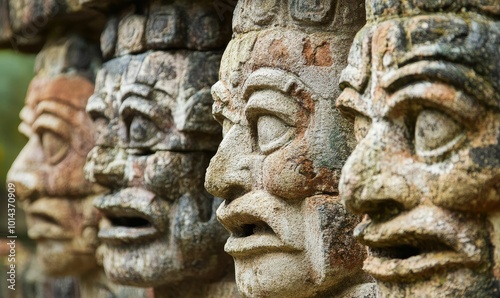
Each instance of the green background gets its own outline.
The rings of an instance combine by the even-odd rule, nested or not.
[[[0,203],[6,203],[7,196],[6,189],[6,174],[12,163],[26,142],[28,140],[19,133],[17,129],[20,122],[19,117],[19,113],[23,106],[24,100],[29,83],[33,76],[34,56],[20,54],[13,51],[0,50],[0,182]],[[19,236],[25,233],[24,216],[19,208],[17,208],[16,225],[16,231]],[[5,205],[0,205],[0,235],[6,233],[7,222]]]

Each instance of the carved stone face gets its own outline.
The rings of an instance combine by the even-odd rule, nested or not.
[[[235,259],[236,279],[240,291],[247,297],[310,297],[319,293],[329,293],[339,289],[338,285],[359,273],[361,260],[365,257],[361,249],[351,237],[352,229],[357,222],[355,217],[346,213],[337,196],[337,184],[341,166],[350,150],[346,141],[350,128],[335,111],[334,104],[336,92],[334,88],[339,66],[333,61],[334,45],[339,41],[334,38],[325,43],[321,35],[308,35],[299,31],[285,30],[270,30],[246,34],[236,38],[230,43],[223,57],[219,82],[212,87],[215,102],[214,115],[222,125],[224,138],[207,171],[206,187],[209,192],[226,199],[217,212],[219,220],[231,234],[224,248]]]
[[[338,101],[339,108],[354,117],[355,131],[358,145],[344,167],[340,185],[341,195],[347,207],[356,213],[367,215],[355,232],[359,240],[370,248],[371,254],[365,262],[364,269],[378,280],[383,297],[492,297],[491,246],[499,246],[489,238],[486,213],[500,210],[499,184],[500,172],[500,57],[498,51],[500,44],[500,22],[475,14],[456,14],[448,13],[389,20],[365,28],[357,36],[349,58],[349,65],[343,73],[342,84],[344,91]]]
[[[106,63],[98,76],[96,91],[89,101],[87,109],[97,126],[97,145],[89,154],[86,169],[88,178],[110,188],[111,193],[96,200],[95,205],[104,215],[105,219],[100,228],[99,237],[103,244],[100,250],[107,276],[118,283],[141,286],[152,286],[194,280],[215,280],[224,274],[228,261],[221,249],[227,235],[215,219],[215,209],[221,201],[210,196],[203,188],[204,174],[209,161],[220,139],[218,126],[212,118],[210,111],[212,103],[210,87],[215,80],[220,54],[209,52],[178,51],[174,52],[150,52],[135,56],[125,56]]]
[[[21,113],[22,122],[19,129],[29,140],[13,164],[8,174],[8,181],[16,184],[16,194],[27,216],[28,236],[37,242],[37,250],[36,255],[40,262],[44,271],[51,275],[80,275],[97,266],[94,253],[96,248],[98,216],[92,205],[92,200],[99,189],[85,180],[83,170],[86,155],[93,146],[93,137],[92,122],[85,112],[86,99],[93,93],[93,84],[84,77],[76,75],[63,75],[48,77],[41,74],[32,80],[28,93],[25,106]]]

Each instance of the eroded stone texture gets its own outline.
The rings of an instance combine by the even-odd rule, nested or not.
[[[122,287],[114,285],[105,278],[95,259],[99,214],[92,204],[97,194],[102,193],[104,189],[85,180],[83,169],[86,156],[94,144],[92,123],[85,111],[86,103],[94,88],[93,82],[96,70],[100,63],[99,52],[97,47],[76,34],[69,33],[51,37],[37,57],[35,68],[35,76],[31,83],[27,94],[26,103],[20,114],[22,122],[19,129],[29,140],[13,164],[8,174],[8,182],[15,184],[17,197],[27,216],[28,236],[36,242],[36,265],[41,267],[40,282],[45,281],[45,274],[52,277],[77,276],[81,285],[79,291],[83,297],[113,297],[119,293],[124,293],[126,297],[144,297],[144,290],[131,290],[127,292]]]
[[[213,114],[223,127],[223,140],[207,171],[206,187],[212,194],[226,199],[217,212],[219,220],[231,234],[224,248],[234,258],[238,288],[245,297],[374,297],[373,285],[360,268],[365,255],[362,247],[352,238],[352,232],[359,219],[347,213],[337,195],[340,170],[351,150],[352,140],[352,126],[339,115],[335,108],[335,101],[340,92],[337,86],[340,72],[345,65],[352,38],[364,22],[362,1],[239,1],[233,22],[234,36],[223,56],[219,81],[212,88],[214,99]]]
[[[89,39],[92,39],[99,36],[105,21],[102,10],[107,9],[112,5],[117,5],[119,1],[122,6],[130,1],[110,0],[99,1],[99,5],[96,5],[95,0],[0,0],[0,48],[10,48],[27,52],[37,53],[45,43],[47,36],[52,34],[52,28],[56,27],[62,23],[71,26],[73,31]]]
[[[102,52],[109,61],[104,64],[97,77],[95,93],[89,100],[87,110],[97,127],[96,145],[89,154],[86,169],[88,179],[110,188],[111,192],[95,201],[95,206],[105,215],[98,236],[104,242],[99,251],[107,276],[118,283],[143,287],[154,286],[156,297],[235,297],[237,293],[234,281],[232,260],[223,252],[223,245],[228,236],[216,219],[215,210],[222,201],[208,194],[203,187],[206,168],[220,141],[220,128],[211,115],[212,98],[210,92],[211,85],[216,82],[222,51],[230,36],[230,26],[220,21],[211,4],[205,1],[149,1],[126,8],[110,18],[101,38]]]
[[[356,237],[370,248],[370,255],[364,263],[364,269],[378,280],[382,297],[499,297],[494,278],[499,279],[498,227],[500,160],[500,53],[500,3],[496,0],[434,1],[428,0],[399,1],[377,0],[367,2],[368,25],[359,32],[352,47],[348,66],[343,72],[341,83],[344,90],[337,104],[354,122],[358,145],[344,167],[340,185],[341,196],[349,209],[358,214],[365,214],[365,219],[355,230]]]

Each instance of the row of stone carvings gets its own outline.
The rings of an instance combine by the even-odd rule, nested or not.
[[[9,171],[8,182],[14,183],[22,208],[26,211],[29,236],[36,241],[37,251],[27,270],[39,270],[50,276],[78,276],[81,297],[498,297],[500,272],[500,9],[499,0],[335,0],[217,0],[83,1],[58,0],[0,1],[0,45],[38,52],[34,77],[29,89],[19,129],[29,140]]]

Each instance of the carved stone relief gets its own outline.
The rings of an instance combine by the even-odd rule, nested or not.
[[[235,297],[237,293],[234,283],[232,260],[223,252],[223,245],[228,236],[216,218],[215,211],[222,201],[206,192],[203,185],[206,168],[220,141],[220,128],[211,115],[212,100],[210,92],[211,85],[216,82],[222,51],[230,36],[229,22],[221,23],[211,4],[204,1],[148,1],[139,6],[132,6],[111,17],[101,38],[103,55],[110,60],[104,64],[97,77],[95,93],[89,100],[87,110],[97,127],[96,145],[89,154],[86,166],[87,178],[109,188],[111,192],[95,201],[95,205],[104,215],[98,236],[103,242],[99,251],[107,276],[118,283],[142,287],[155,287],[155,297]]]
[[[16,195],[27,216],[28,236],[36,242],[36,263],[40,265],[42,274],[55,277],[72,275],[80,277],[80,293],[85,297],[106,297],[120,293],[123,289],[108,282],[95,261],[99,215],[92,202],[104,189],[85,180],[83,169],[86,156],[94,144],[93,125],[85,110],[88,97],[92,94],[94,87],[93,81],[95,72],[99,64],[98,48],[76,34],[54,35],[37,56],[35,68],[36,75],[30,85],[26,99],[26,103],[20,114],[22,122],[18,129],[28,138],[28,142],[16,159],[8,174],[8,181],[16,185]],[[144,291],[131,289],[130,295],[136,296]]]
[[[12,48],[25,52],[38,53],[45,42],[48,35],[51,35],[52,28],[61,24],[70,25],[74,32],[78,31],[83,36],[89,39],[96,37],[102,29],[105,21],[102,10],[106,9],[111,5],[116,5],[118,1],[127,3],[129,1],[111,0],[104,0],[100,1],[94,0],[0,0],[0,47]]]
[[[369,277],[360,268],[366,253],[351,235],[359,219],[346,212],[338,196],[338,183],[341,168],[353,146],[352,127],[335,109],[335,101],[340,92],[337,86],[340,72],[344,66],[351,41],[357,30],[362,26],[364,19],[362,1],[295,1],[267,1],[247,1],[238,2],[233,23],[234,35],[222,58],[220,79],[212,88],[214,100],[213,114],[222,126],[224,138],[207,171],[205,186],[210,193],[225,200],[216,213],[220,221],[230,233],[225,249],[235,259],[236,281],[240,291],[244,297],[373,297],[375,291]],[[261,5],[268,6],[273,8],[265,11]]]
[[[428,0],[402,1],[377,0],[368,2],[367,12],[369,23],[358,33],[351,50],[348,66],[342,74],[341,85],[344,90],[336,104],[353,120],[358,145],[344,166],[340,186],[341,195],[348,209],[356,213],[365,215],[363,222],[356,228],[355,235],[361,242],[369,247],[370,255],[364,263],[364,269],[377,279],[382,297],[498,297],[499,261],[500,239],[498,235],[500,199],[499,193],[500,163],[500,5],[497,0],[432,1]]]

